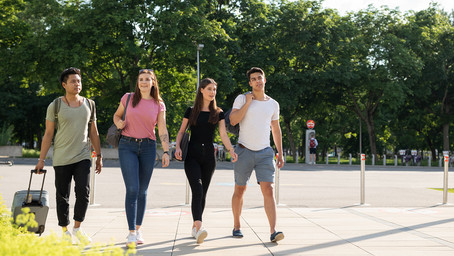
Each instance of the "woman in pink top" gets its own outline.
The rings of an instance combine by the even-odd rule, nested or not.
[[[144,243],[143,236],[140,230],[143,220],[146,207],[147,195],[147,190],[153,171],[156,154],[156,139],[155,128],[157,123],[161,143],[164,150],[162,158],[162,166],[166,168],[169,164],[169,138],[166,126],[165,111],[165,105],[159,93],[158,83],[154,71],[149,69],[144,69],[139,71],[139,75],[137,81],[135,91],[131,95],[126,112],[125,120],[122,120],[129,93],[124,95],[114,116],[114,122],[119,129],[122,129],[122,135],[120,139],[118,150],[121,169],[126,188],[125,206],[129,230],[129,234],[127,237],[127,246]]]

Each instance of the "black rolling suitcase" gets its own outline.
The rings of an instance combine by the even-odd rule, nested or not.
[[[33,174],[37,172],[36,170],[31,170],[29,185],[28,190],[17,191],[14,196],[13,204],[11,209],[13,213],[13,217],[15,222],[17,215],[22,214],[22,208],[26,207],[30,208],[30,213],[35,214],[35,220],[38,224],[38,226],[33,228],[29,227],[28,231],[36,233],[40,235],[44,232],[45,226],[46,221],[49,209],[49,196],[47,191],[43,190],[44,183],[46,175],[46,170],[41,170],[44,174],[42,183],[41,190],[30,190],[31,183]]]

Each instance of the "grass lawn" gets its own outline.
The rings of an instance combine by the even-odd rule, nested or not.
[[[454,193],[454,188],[448,188],[448,192],[450,193]],[[440,191],[444,191],[443,190],[442,188],[429,188],[431,189]]]

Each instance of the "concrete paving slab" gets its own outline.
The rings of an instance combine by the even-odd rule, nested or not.
[[[454,205],[439,205],[443,193],[427,188],[442,185],[442,173],[437,169],[378,168],[367,172],[366,193],[367,206],[359,206],[359,174],[354,167],[345,167],[293,165],[281,170],[280,205],[277,209],[278,219],[277,228],[285,233],[285,239],[276,244],[269,241],[269,228],[259,187],[254,182],[254,174],[246,195],[241,222],[244,239],[231,238],[233,219],[230,205],[233,188],[233,174],[229,164],[220,164],[214,176],[207,199],[207,207],[204,214],[204,225],[209,234],[204,243],[197,245],[191,235],[192,218],[190,206],[185,204],[185,178],[181,164],[173,163],[170,169],[156,168],[149,188],[148,204],[142,229],[146,243],[138,247],[137,255],[233,255],[331,255],[422,255],[427,256],[454,255]],[[124,249],[128,230],[124,206],[124,186],[119,167],[104,167],[103,174],[96,176],[95,205],[90,206],[82,227],[93,239],[93,243],[110,244]],[[0,191],[8,208],[11,204],[14,191],[26,188],[32,165],[23,164],[10,167],[0,167]],[[51,196],[50,209],[44,236],[54,233],[61,235],[56,218],[53,182],[53,172],[49,170],[45,186]],[[39,187],[39,179],[34,179],[34,185]],[[71,208],[74,202],[71,197]]]

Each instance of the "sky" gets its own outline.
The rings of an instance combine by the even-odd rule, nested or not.
[[[428,8],[430,3],[434,0],[374,0],[376,1],[368,0],[325,0],[322,6],[325,8],[330,8],[337,9],[341,15],[342,15],[349,11],[356,11],[367,8],[369,4],[373,4],[375,7],[379,7],[385,5],[392,9],[398,6],[400,11],[405,12],[410,10],[419,11]],[[454,0],[437,0],[436,2],[440,4],[443,9],[449,13],[454,9]]]

